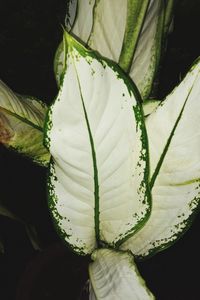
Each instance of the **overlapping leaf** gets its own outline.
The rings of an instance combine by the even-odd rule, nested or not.
[[[69,31],[72,27],[74,23],[76,15],[77,5],[77,0],[68,0],[67,3],[67,11],[65,19],[65,25],[67,30]]]
[[[148,163],[146,133],[140,105],[136,102],[136,93],[131,83],[114,63],[99,57],[96,53],[87,50],[73,38],[65,33],[65,40],[68,44],[67,64],[63,82],[56,100],[49,112],[49,119],[47,123],[46,143],[53,157],[50,167],[49,187],[50,201],[50,207],[57,225],[65,240],[79,253],[84,254],[91,253],[97,244],[101,242],[116,246],[143,225],[150,211],[149,195],[147,186],[148,174],[147,167]]]
[[[92,255],[93,262],[89,265],[89,272],[92,288],[90,300],[109,300],[113,299],[124,300],[132,300],[136,299],[141,300],[146,300],[155,299],[154,297],[148,289],[144,281],[141,277],[134,262],[133,256],[129,253],[110,250],[108,249],[100,249],[95,251]]]
[[[121,247],[124,249],[130,249],[135,255],[142,256],[148,256],[168,247],[176,241],[185,231],[189,226],[199,207],[200,193],[200,100],[200,60],[198,59],[185,78],[182,82],[150,116],[146,120],[147,131],[149,140],[151,178],[150,184],[152,191],[152,200],[153,204],[151,216],[143,228],[130,239]]]
[[[94,11],[94,6],[96,5],[96,1],[94,0],[81,0],[83,1],[78,0],[77,9],[77,15],[73,28],[73,34],[86,44],[90,36],[93,25],[93,20],[94,14],[93,9]]]
[[[46,105],[35,99],[30,97],[16,95],[0,80],[0,142],[4,144],[6,147],[10,147],[15,150],[29,157],[36,162],[44,166],[48,165],[50,157],[49,153],[43,145],[43,125],[47,109]]]
[[[147,0],[143,1],[127,0],[91,0],[78,0],[77,15],[75,23],[72,29],[72,33],[91,48],[98,51],[101,55],[116,61],[131,77],[139,89],[143,99],[147,99],[151,91],[153,82],[159,63],[162,45],[163,27],[167,33],[173,10],[173,1],[166,3],[162,0]],[[62,47],[58,50],[55,62],[56,77],[58,81],[64,67],[62,57]],[[57,62],[59,65],[57,68]]]
[[[148,9],[139,39],[133,60],[131,66],[129,74],[130,76],[136,84],[140,92],[143,99],[147,99],[151,91],[153,83],[159,64],[161,52],[162,42],[162,36],[164,23],[164,19],[165,7],[163,1],[151,0]]]

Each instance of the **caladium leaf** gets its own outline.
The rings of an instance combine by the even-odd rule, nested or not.
[[[200,133],[200,103],[199,99],[200,95],[200,61],[198,59],[185,78],[180,84],[146,120],[146,124],[149,141],[151,178],[150,182],[150,186],[152,190],[152,200],[153,204],[151,216],[143,228],[130,239],[121,247],[124,249],[130,249],[134,254],[142,257],[154,254],[158,251],[165,249],[175,242],[187,229],[190,225],[199,207],[200,193],[200,141],[199,137]]]
[[[148,155],[146,134],[141,106],[136,101],[137,93],[131,82],[116,64],[99,56],[94,51],[89,51],[65,32],[63,41],[68,44],[68,51],[66,61],[66,69],[61,88],[55,102],[50,108],[46,128],[46,144],[52,156],[48,186],[50,207],[57,226],[64,239],[71,245],[74,250],[81,254],[91,253],[99,242],[107,243],[115,247],[141,227],[148,217],[150,210],[150,197],[147,184],[148,178]]]
[[[123,299],[132,300],[136,299],[141,300],[146,300],[155,299],[151,292],[148,289],[144,281],[140,275],[134,261],[133,257],[130,253],[126,252],[115,251],[107,249],[100,249],[95,251],[92,255],[93,262],[89,265],[89,274],[93,290],[90,300],[107,300],[114,299],[125,300]]]
[[[49,161],[50,157],[49,153],[43,145],[43,125],[47,109],[46,105],[32,97],[22,96],[14,94],[1,80],[0,82],[0,142],[4,144],[7,147],[9,147],[31,158],[35,162],[41,165],[47,166]]]

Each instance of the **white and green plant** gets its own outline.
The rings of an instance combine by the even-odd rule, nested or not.
[[[63,240],[79,255],[91,255],[92,261],[89,266],[90,286],[90,299],[142,299],[155,299],[138,272],[135,261],[147,258],[170,246],[180,238],[189,227],[199,208],[200,192],[200,122],[200,59],[196,60],[182,82],[162,101],[149,100],[154,90],[161,57],[166,48],[166,38],[172,24],[174,1],[151,0],[147,1],[127,0],[80,0],[70,2],[63,39],[55,55],[54,68],[59,91],[54,102],[47,111],[47,107],[36,99],[14,94],[5,84],[1,83],[0,106],[0,138],[2,143],[30,157],[34,161],[49,168],[48,184],[49,207],[57,230]]]

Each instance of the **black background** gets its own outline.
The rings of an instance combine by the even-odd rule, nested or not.
[[[36,227],[43,249],[42,254],[34,251],[27,237],[23,226],[4,217],[0,217],[0,236],[3,240],[5,247],[5,254],[0,257],[0,300],[41,300],[76,299],[71,295],[79,295],[79,285],[86,280],[86,273],[87,258],[80,258],[70,253],[62,244],[56,234],[49,215],[46,198],[46,170],[33,164],[28,160],[0,146],[0,201],[22,218]],[[53,73],[53,59],[55,51],[62,37],[62,25],[64,20],[66,4],[66,0],[17,0],[0,1],[0,78],[16,92],[35,96],[50,104],[56,95],[57,89]],[[200,246],[199,239],[200,219],[198,215],[190,230],[174,246],[144,262],[138,263],[139,270],[158,300],[195,300],[200,298],[199,293],[200,288],[198,272],[200,268]],[[196,0],[179,1],[176,10],[173,34],[169,37],[167,54],[164,59],[160,75],[159,97],[163,97],[176,85],[192,63],[200,54],[199,30],[200,26],[200,1]]]

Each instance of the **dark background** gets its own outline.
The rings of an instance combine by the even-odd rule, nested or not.
[[[0,217],[0,235],[5,245],[5,254],[0,256],[0,300],[48,300],[75,299],[72,295],[78,295],[80,286],[87,278],[87,258],[80,258],[71,253],[67,248],[63,246],[56,234],[49,215],[46,198],[46,169],[34,165],[28,160],[0,146],[0,201],[19,216],[36,227],[43,250],[42,252],[34,251],[28,239],[23,226],[4,217]],[[53,72],[53,59],[55,51],[62,38],[62,25],[65,16],[66,0],[5,0],[0,0],[0,78],[16,92],[35,96],[50,104],[56,95],[57,89]],[[138,264],[139,269],[147,284],[158,300],[195,300],[200,298],[199,293],[200,246],[199,239],[200,219],[198,215],[190,230],[174,246],[150,259]],[[160,75],[159,97],[166,95],[180,80],[194,60],[200,55],[199,29],[200,25],[200,0],[195,0],[179,1],[176,10],[174,26],[174,32],[169,36],[167,53],[164,59]]]

